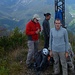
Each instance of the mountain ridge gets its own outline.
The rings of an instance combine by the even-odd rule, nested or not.
[[[54,0],[10,0],[4,1],[6,0],[0,0],[0,17],[1,15],[0,20],[0,25],[2,25],[8,29],[12,30],[14,28],[17,26],[22,30],[24,30],[26,23],[31,19],[32,19],[33,14],[37,13],[38,14],[40,15],[41,19],[41,24],[44,17],[43,14],[47,12],[50,12],[52,14],[52,18],[55,16],[54,15]],[[69,3],[71,5],[75,3],[75,1],[73,1],[67,0],[69,1],[66,0],[66,7],[67,7]],[[51,22],[52,22],[53,18],[52,20],[51,18]],[[3,22],[6,21],[8,22]],[[53,25],[52,23],[50,24]]]

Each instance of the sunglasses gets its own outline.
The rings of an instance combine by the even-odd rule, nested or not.
[[[36,21],[40,21],[38,20],[36,19]]]

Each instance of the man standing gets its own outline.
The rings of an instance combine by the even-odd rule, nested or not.
[[[49,22],[51,15],[50,13],[46,13],[45,15],[44,13],[45,19],[46,20],[44,20],[42,25],[43,27],[44,39],[44,48],[47,48],[48,50],[49,44],[49,38],[50,30],[50,26]]]
[[[39,34],[41,30],[41,28],[39,22],[38,22],[40,19],[38,14],[34,14],[32,20],[27,23],[26,28],[26,34],[28,37],[28,46],[29,50],[28,51],[26,63],[28,66],[29,68],[31,65],[31,63],[32,59],[37,51],[38,51],[38,46],[39,38]]]
[[[56,19],[54,22],[55,26],[55,28],[52,28],[50,32],[50,38],[49,45],[50,55],[53,56],[54,62],[54,74],[52,75],[59,75],[60,71],[59,64],[59,58],[61,63],[62,68],[62,72],[63,74],[61,75],[68,75],[67,68],[67,63],[66,59],[68,56],[68,42],[69,44],[68,39],[68,34],[66,29],[61,27],[61,23],[60,19]]]

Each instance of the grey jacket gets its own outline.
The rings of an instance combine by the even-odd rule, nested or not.
[[[49,49],[56,52],[64,52],[64,51],[68,52],[69,45],[68,38],[68,34],[66,29],[61,27],[60,28],[59,30],[56,30],[56,28],[52,28],[50,32],[50,38],[49,45]]]
[[[44,36],[49,37],[50,33],[50,26],[49,21],[45,19],[43,22],[42,27],[43,25],[43,28]]]

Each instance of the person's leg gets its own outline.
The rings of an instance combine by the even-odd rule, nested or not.
[[[45,36],[44,39],[44,48],[47,48],[48,50],[49,44],[49,37]]]
[[[59,53],[60,59],[60,60],[62,67],[62,71],[63,75],[68,75],[67,63],[65,55],[65,52],[61,52]]]
[[[59,56],[58,52],[53,52],[54,65],[54,74],[59,74],[60,73],[59,64]]]
[[[38,52],[39,40],[38,40],[34,42],[34,56],[36,52],[37,53]]]
[[[28,41],[28,49],[29,47],[28,51],[26,63],[27,65],[31,64],[31,60],[34,52],[34,41]]]

